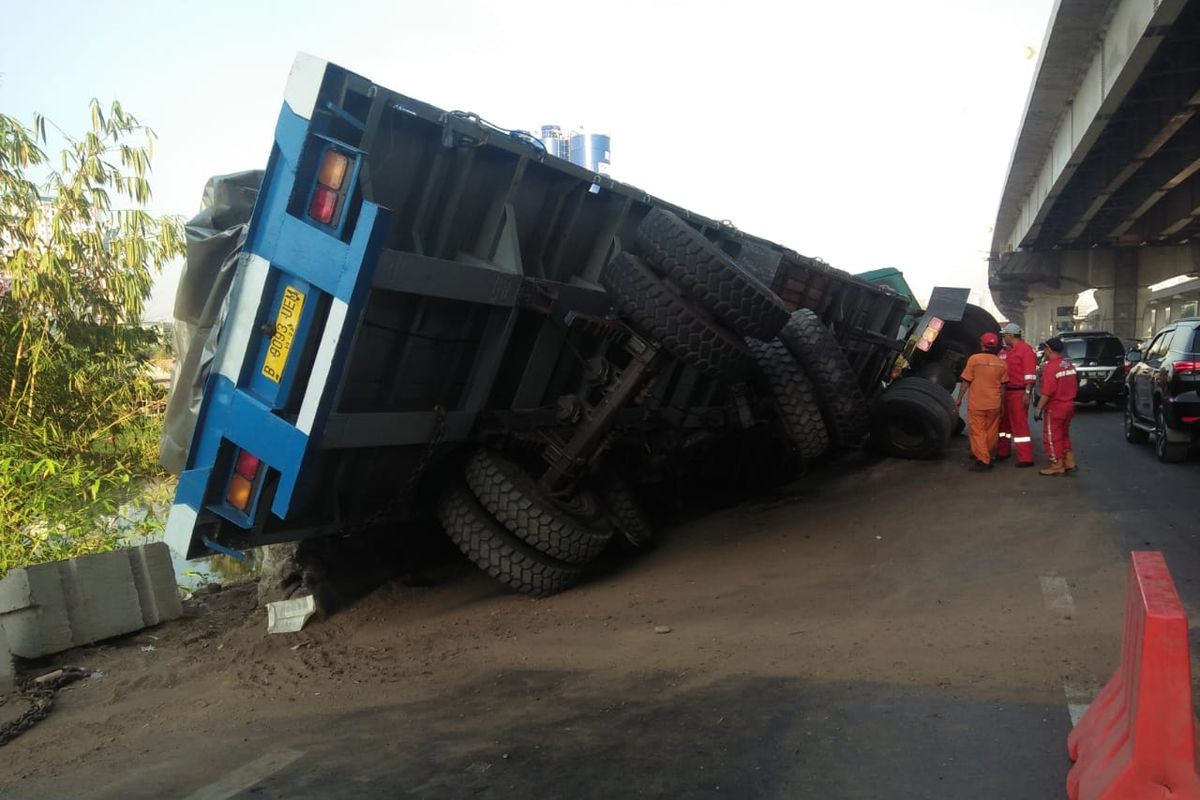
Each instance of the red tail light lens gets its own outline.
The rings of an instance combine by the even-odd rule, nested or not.
[[[1173,362],[1172,367],[1175,373],[1180,374],[1185,374],[1189,373],[1200,372],[1200,362],[1186,361],[1176,361],[1178,362]]]
[[[248,480],[253,481],[257,475],[261,462],[257,457],[246,451],[241,451],[238,457],[235,469],[236,473],[242,476]]]
[[[309,213],[313,219],[323,224],[328,224],[332,221],[338,200],[338,195],[336,191],[327,187],[318,185],[315,190],[310,204]]]
[[[1180,418],[1181,422],[1185,424],[1192,424],[1200,420],[1200,416],[1184,416]]]

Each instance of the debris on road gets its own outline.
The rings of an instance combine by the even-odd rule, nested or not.
[[[310,618],[316,613],[316,603],[313,595],[309,594],[301,597],[267,603],[268,618],[267,629],[269,634],[292,633],[299,632]]]
[[[19,716],[0,727],[0,747],[4,746],[32,728],[47,717],[53,709],[55,696],[58,690],[91,674],[88,668],[67,666],[25,682],[20,695],[29,701],[29,707]]]

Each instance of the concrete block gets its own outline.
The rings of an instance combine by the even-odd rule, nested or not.
[[[23,658],[35,658],[69,649],[74,642],[63,582],[71,578],[63,573],[63,561],[10,571],[0,582],[0,625],[4,630],[12,653]]]
[[[3,627],[0,627],[0,697],[15,690],[16,685],[13,661]]]
[[[144,625],[150,626],[181,617],[182,607],[169,548],[165,543],[157,542],[133,548],[128,551],[135,586],[139,599]]]
[[[63,581],[74,646],[78,646],[141,629],[144,625],[141,606],[133,576],[130,557],[127,551],[121,550],[79,557],[62,563],[65,571],[69,572],[71,579]]]

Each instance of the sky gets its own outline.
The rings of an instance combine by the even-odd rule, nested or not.
[[[1003,184],[1053,0],[859,0],[855,3],[670,0],[521,4],[461,0],[442,2],[209,0],[205,3],[44,1],[7,15],[0,37],[0,111],[26,121],[39,111],[70,132],[85,128],[89,98],[119,101],[158,134],[152,179],[155,212],[192,216],[208,176],[265,166],[289,68],[297,50],[340,64],[394,90],[447,109],[470,110],[503,127],[530,129],[549,122],[612,136],[612,176],[663,198],[853,272],[883,267],[901,268],[921,298],[936,284],[986,289],[986,257]],[[178,266],[158,280],[146,318],[169,319]]]

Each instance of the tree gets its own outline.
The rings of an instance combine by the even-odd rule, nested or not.
[[[147,367],[160,335],[139,323],[156,272],[184,249],[181,220],[147,212],[154,133],[115,102],[105,111],[95,99],[90,104],[90,130],[77,138],[52,125],[64,142],[56,163],[47,156],[46,120],[38,115],[30,128],[0,113],[0,574],[16,566],[112,547],[125,535],[155,526],[157,515],[130,509],[140,482],[159,476],[156,444],[165,394],[149,378]]]

